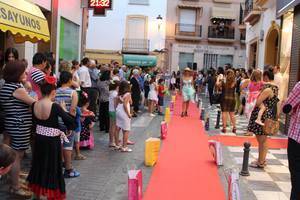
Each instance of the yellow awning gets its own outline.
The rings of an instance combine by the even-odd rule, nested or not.
[[[212,11],[211,18],[226,19],[230,19],[235,20],[236,18],[235,12],[236,13],[232,8],[216,7],[212,7]]]
[[[28,40],[32,42],[36,42],[43,39],[46,43],[50,40],[50,36],[49,31],[48,24],[46,19],[39,7],[31,3],[24,0],[0,0],[0,29],[4,32],[9,31],[13,34],[16,35],[16,39],[20,39],[20,36],[22,36],[24,40]]]

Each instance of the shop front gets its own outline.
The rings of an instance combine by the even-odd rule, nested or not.
[[[28,41],[32,43],[36,43],[40,41],[49,42],[50,38],[48,23],[40,8],[34,4],[24,0],[0,0],[0,50],[4,51],[6,47],[11,47],[15,44],[19,44],[24,43]]]
[[[300,37],[299,39],[300,31],[298,28],[300,25],[300,0],[277,0],[277,17],[281,18],[282,22],[281,27],[280,56],[279,61],[281,69],[282,76],[283,78],[280,92],[279,97],[283,100],[287,98],[288,94],[293,88],[298,81],[300,81],[300,67],[299,69],[300,61]],[[283,116],[281,121],[285,120],[284,127],[286,133],[289,122],[289,118],[285,119]]]

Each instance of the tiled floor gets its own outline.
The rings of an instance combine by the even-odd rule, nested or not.
[[[267,155],[267,166],[263,169],[257,169],[249,167],[250,176],[240,178],[246,181],[249,187],[253,192],[258,200],[288,200],[289,198],[291,188],[290,181],[290,176],[288,166],[286,149],[270,149]],[[241,167],[243,159],[243,147],[225,147],[229,150],[232,157],[236,164]],[[257,158],[257,148],[251,148],[249,162],[251,162]]]

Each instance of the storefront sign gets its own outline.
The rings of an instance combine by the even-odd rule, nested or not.
[[[102,16],[105,15],[107,9],[111,9],[112,7],[112,0],[88,0],[88,7],[94,10],[94,15],[98,15]]]
[[[157,62],[157,57],[155,56],[150,56],[136,55],[127,54],[123,55],[123,64],[129,66],[149,67],[153,67],[156,66]]]
[[[298,4],[300,4],[300,0],[277,0],[277,16],[279,17],[285,13],[290,9],[294,7]]]
[[[47,21],[38,7],[33,4],[25,3],[27,4],[23,6],[32,6],[32,12],[30,13],[25,10],[21,10],[19,7],[15,7],[9,4],[0,1],[0,28],[3,32],[8,30],[15,34],[19,34],[23,36],[29,36],[33,41],[42,39],[45,41],[49,41],[49,34],[48,25]]]

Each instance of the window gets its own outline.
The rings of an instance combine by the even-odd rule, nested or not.
[[[140,5],[149,5],[149,0],[129,0],[129,4]]]
[[[194,62],[194,53],[188,53],[180,52],[179,55],[179,70],[181,70],[181,71],[185,69],[187,67],[193,68],[192,67],[192,66]]]
[[[194,9],[180,9],[180,17],[179,22],[182,26],[180,26],[180,31],[183,32],[195,32],[196,16],[196,10]],[[184,26],[185,25],[192,25],[190,26]]]
[[[129,39],[146,39],[147,37],[147,17],[143,16],[129,16],[127,20],[127,25],[126,29],[127,31],[126,38]]]

